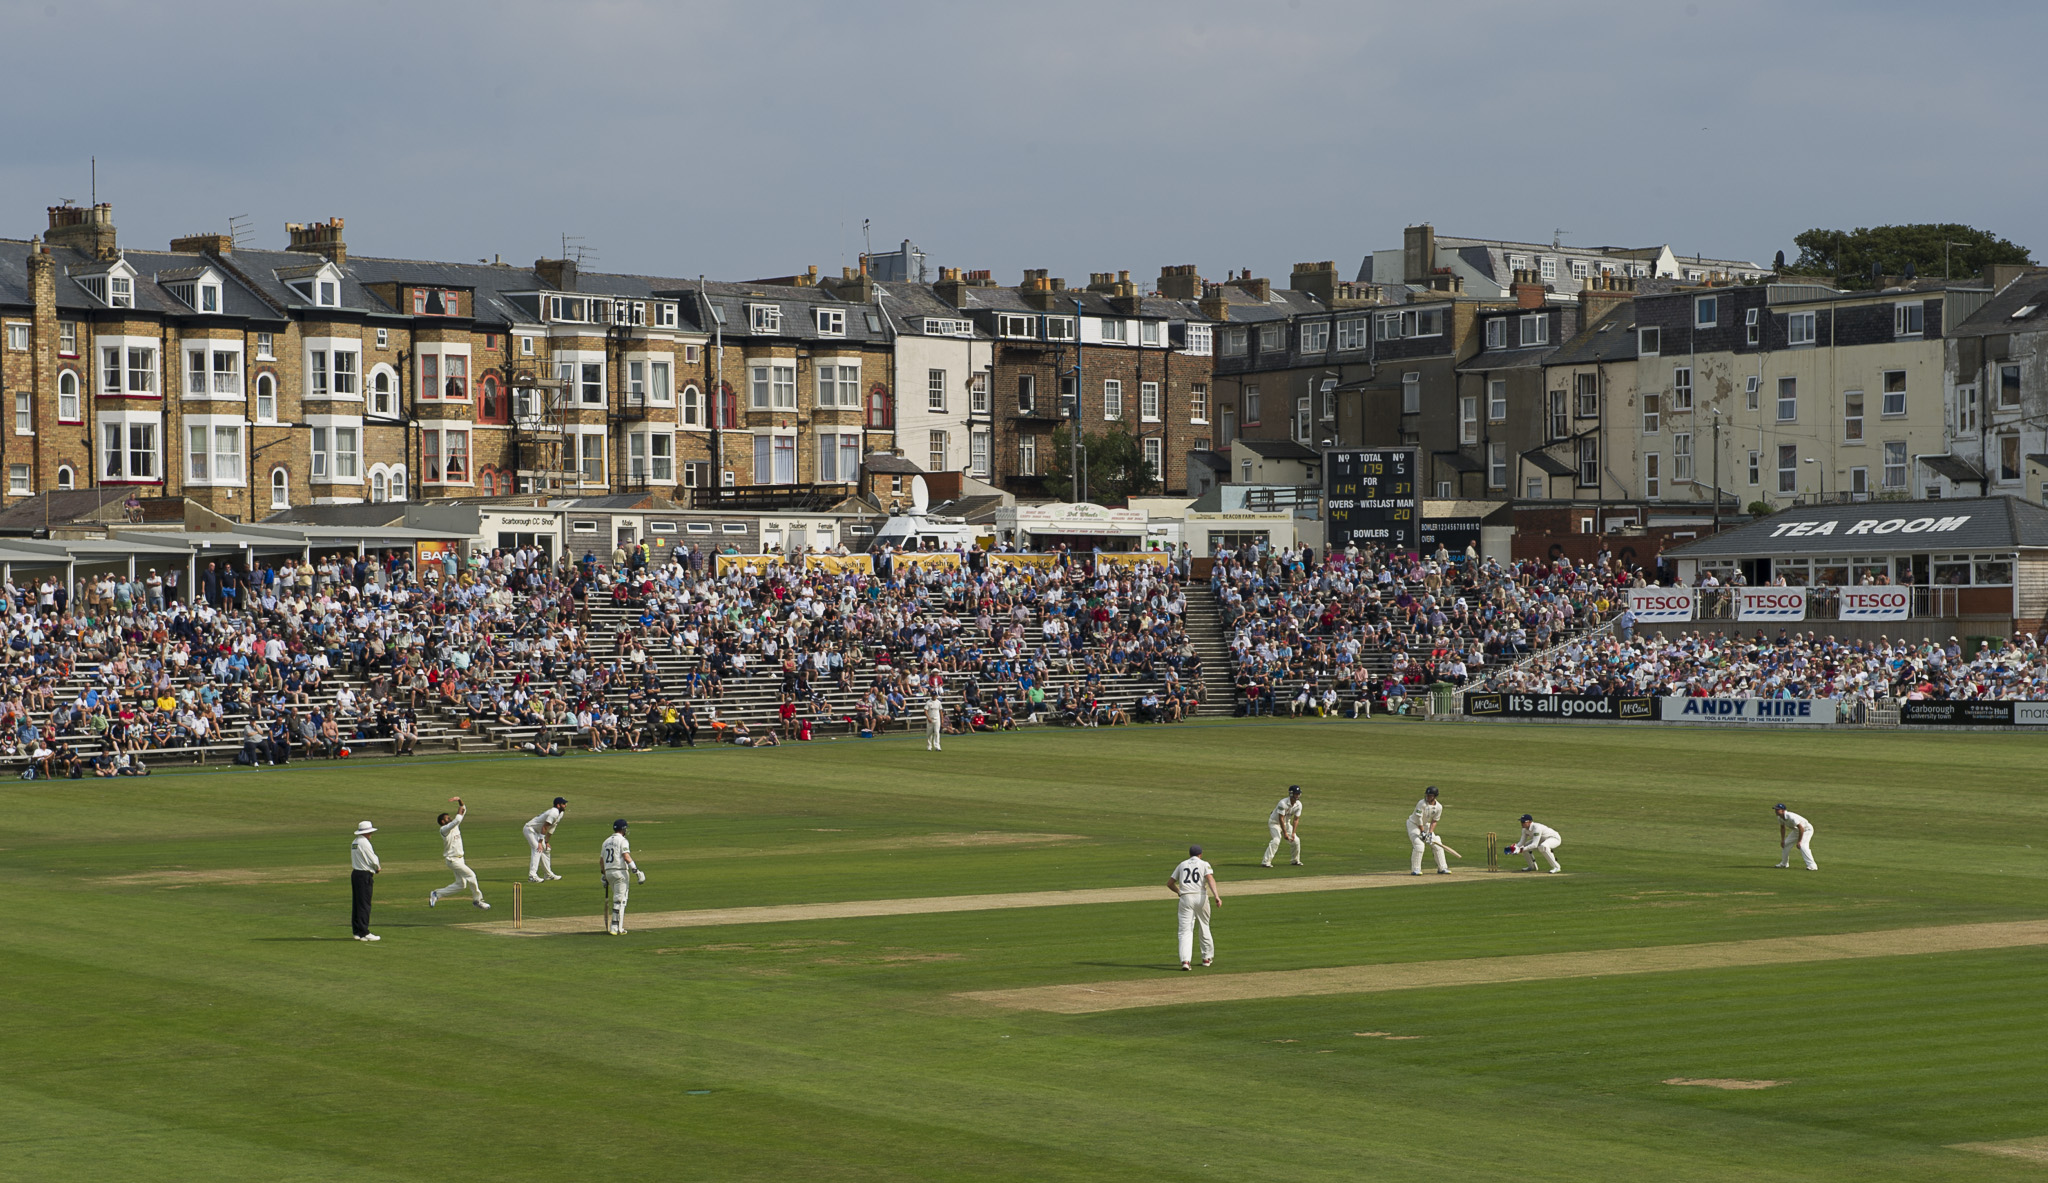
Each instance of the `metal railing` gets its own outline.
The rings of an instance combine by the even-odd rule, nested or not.
[[[1955,586],[1912,585],[1912,619],[1958,617],[1961,613],[1961,594],[1966,588]],[[1737,616],[1737,595],[1734,587],[1698,588],[1696,594],[1696,618],[1705,621],[1735,621]],[[1805,588],[1807,602],[1804,622],[1840,620],[1840,587],[1822,585]],[[1766,619],[1741,622],[1762,627],[1772,622]],[[1636,628],[1652,627],[1638,624]]]

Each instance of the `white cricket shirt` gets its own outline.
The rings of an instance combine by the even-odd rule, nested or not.
[[[562,809],[551,807],[539,815],[531,819],[525,825],[526,829],[537,833],[541,832],[544,826],[558,825],[563,815]]]
[[[1431,825],[1440,821],[1443,807],[1440,803],[1426,797],[1418,802],[1409,821],[1409,828],[1421,832],[1426,832]]]
[[[601,847],[601,865],[603,870],[609,872],[614,871],[625,872],[629,866],[628,856],[630,851],[630,845],[624,833],[615,832],[604,840]]]
[[[1269,822],[1280,825],[1290,819],[1298,821],[1302,814],[1302,807],[1299,798],[1283,797],[1278,803],[1269,816]]]
[[[1789,828],[1811,832],[1813,828],[1809,822],[1802,816],[1787,809],[1780,817],[1784,824]]]
[[[464,858],[464,846],[460,828],[464,817],[464,813],[458,813],[447,823],[439,828],[444,841],[444,859],[459,861]]]
[[[374,851],[367,835],[358,835],[353,840],[351,850],[352,870],[374,872],[380,869],[380,862]]]
[[[1522,846],[1535,846],[1547,841],[1561,842],[1561,837],[1557,831],[1541,823],[1532,822],[1525,824],[1517,845]]]
[[[1176,866],[1172,874],[1173,879],[1183,897],[1190,894],[1200,896],[1205,892],[1207,879],[1212,873],[1212,866],[1199,857],[1190,857]]]

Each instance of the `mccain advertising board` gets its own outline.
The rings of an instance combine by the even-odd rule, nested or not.
[[[1647,697],[1629,697],[1501,692],[1465,694],[1463,712],[1466,716],[1484,718],[1585,719],[1600,721],[1649,721],[1655,717],[1655,700]]]

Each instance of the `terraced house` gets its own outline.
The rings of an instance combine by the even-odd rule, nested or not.
[[[1897,284],[1877,290],[1842,292],[1822,284],[1793,282],[1684,288],[1636,297],[1638,414],[1635,422],[1641,496],[1664,501],[1711,502],[1711,475],[1717,464],[1727,496],[1748,505],[1940,495],[1955,488],[1943,412],[1947,329],[1983,305],[1990,289],[1974,284]]]
[[[1018,287],[998,287],[987,273],[945,270],[934,289],[937,297],[964,314],[992,342],[990,395],[994,483],[1021,495],[1065,497],[1068,490],[1048,488],[1043,475],[1052,462],[1053,432],[1077,417],[1084,435],[1098,435],[1118,425],[1137,439],[1141,455],[1167,492],[1186,490],[1186,453],[1212,447],[1213,430],[1210,424],[1212,325],[1197,301],[1141,294],[1127,272],[1094,273],[1086,289],[1072,289],[1043,270],[1029,270]]]

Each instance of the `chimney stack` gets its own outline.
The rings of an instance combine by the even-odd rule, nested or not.
[[[1231,284],[1261,303],[1270,301],[1271,291],[1270,280],[1263,278],[1253,278],[1248,268],[1239,275],[1232,278]]]
[[[1182,300],[1197,300],[1203,296],[1204,285],[1193,264],[1162,267],[1158,283],[1158,290],[1163,297]]]
[[[1513,274],[1513,281],[1510,288],[1510,293],[1519,308],[1531,309],[1543,307],[1547,301],[1547,290],[1536,271],[1516,269]]]
[[[941,267],[939,279],[934,286],[934,290],[939,299],[955,308],[964,307],[966,285],[960,268]]]
[[[288,250],[320,254],[339,267],[345,267],[347,260],[346,246],[342,236],[344,221],[341,217],[334,217],[325,222],[285,224],[290,240]]]
[[[110,203],[100,203],[89,208],[66,205],[47,207],[49,220],[46,241],[52,245],[74,248],[101,261],[110,261],[118,257],[116,228],[112,222]]]
[[[1431,223],[1407,226],[1404,231],[1404,256],[1403,283],[1425,283],[1436,268],[1436,257],[1434,231]]]
[[[574,259],[538,259],[534,265],[534,270],[549,288],[559,291],[573,292],[577,290],[578,267]]]
[[[201,233],[174,238],[169,245],[171,253],[225,255],[233,251],[233,238],[226,233]]]
[[[1294,265],[1289,283],[1290,288],[1312,296],[1327,307],[1335,304],[1338,293],[1338,275],[1335,261],[1322,261],[1313,263],[1298,263]]]

